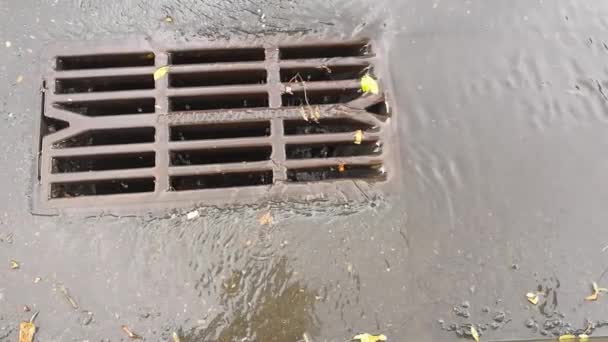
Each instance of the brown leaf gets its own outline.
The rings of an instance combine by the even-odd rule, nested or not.
[[[126,333],[129,338],[134,339],[141,339],[143,338],[139,335],[130,330],[126,325],[122,325],[121,327],[124,332]]]
[[[34,323],[30,322],[21,322],[20,325],[19,338],[19,342],[32,342],[36,331],[36,327]]]

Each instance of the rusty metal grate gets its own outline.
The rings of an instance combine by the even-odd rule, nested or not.
[[[253,47],[194,44],[178,47],[162,46],[144,40],[122,44],[63,46],[52,51],[43,84],[42,107],[36,143],[38,158],[34,188],[34,211],[39,213],[69,210],[103,210],[169,207],[199,203],[216,205],[257,201],[263,199],[308,198],[318,196],[346,195],[355,191],[365,192],[378,188],[386,189],[391,170],[387,162],[391,118],[384,95],[361,94],[359,78],[366,73],[373,73],[377,56],[369,41],[327,42],[280,44]],[[168,75],[154,81],[154,70],[169,65]],[[354,135],[359,130],[364,134],[360,144],[354,144]]]

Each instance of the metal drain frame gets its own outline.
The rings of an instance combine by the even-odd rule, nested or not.
[[[365,63],[375,66],[378,52],[366,57],[349,57],[314,59],[279,60],[279,47],[336,45],[353,43],[353,41],[331,40],[318,40],[266,43],[262,46],[233,43],[198,42],[183,44],[163,44],[143,38],[117,42],[90,42],[59,44],[48,49],[47,53],[42,93],[42,112],[36,123],[34,138],[34,152],[38,159],[34,166],[32,201],[33,214],[51,215],[63,212],[98,212],[123,213],[176,208],[197,205],[216,205],[251,204],[261,201],[306,200],[334,198],[340,200],[365,200],[397,191],[394,180],[400,178],[397,163],[398,146],[392,114],[384,120],[364,109],[381,101],[388,101],[384,94],[363,96],[348,103],[316,106],[320,119],[346,118],[372,125],[378,128],[377,132],[364,134],[364,140],[381,141],[384,145],[381,155],[315,159],[286,159],[286,144],[326,143],[354,141],[352,133],[339,133],[304,135],[284,135],[283,121],[302,119],[302,107],[282,107],[282,97],[286,89],[280,78],[280,69],[287,67],[317,67],[331,61],[333,65]],[[55,80],[64,77],[73,77],[150,75],[158,68],[169,65],[169,72],[193,72],[215,70],[264,69],[267,73],[267,82],[262,84],[196,87],[192,88],[169,88],[169,76],[156,80],[154,89],[117,91],[97,93],[55,94]],[[51,173],[51,161],[53,157],[104,153],[143,152],[155,152],[155,166],[150,168],[66,173]],[[270,161],[209,165],[169,166],[169,152],[174,149],[257,146],[272,146]],[[270,121],[270,136],[265,137],[194,141],[169,141],[170,126],[213,123]],[[169,96],[216,94],[226,92],[243,93],[268,92],[268,108],[252,108],[169,112]],[[51,183],[92,180],[137,179],[150,176],[155,182],[154,191],[141,193],[83,196],[72,198],[51,198]],[[180,191],[170,191],[169,176],[196,175],[255,171],[273,171],[273,184],[259,186]],[[153,143],[78,147],[66,149],[52,148],[56,142],[91,129],[114,129],[135,127],[155,127],[155,138]],[[155,113],[113,116],[88,117],[57,108],[53,105],[58,102],[139,98],[155,98]],[[99,69],[55,70],[56,56],[68,56],[137,53],[154,52],[154,66],[120,67]],[[287,170],[337,166],[342,164],[351,165],[381,165],[384,177],[370,182],[364,179],[336,179],[307,183],[287,183]],[[264,61],[173,65],[169,64],[169,53],[186,50],[259,48],[263,47],[265,54]],[[353,89],[360,86],[357,80],[310,82],[305,85],[307,91],[342,88]],[[70,127],[43,136],[44,117],[68,122]],[[301,90],[302,84],[290,83],[291,92]]]

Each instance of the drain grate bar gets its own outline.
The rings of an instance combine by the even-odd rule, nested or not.
[[[203,202],[217,204],[235,201],[255,201],[263,197],[283,194],[308,196],[321,189],[341,195],[363,191],[349,180],[363,180],[387,190],[386,158],[395,150],[384,141],[390,137],[390,117],[382,94],[371,96],[360,92],[360,76],[373,71],[375,56],[367,40],[287,44],[283,45],[268,43],[263,46],[205,46],[194,43],[174,49],[144,40],[131,44],[83,44],[86,54],[73,53],[68,44],[50,52],[54,62],[45,79],[46,86],[37,152],[40,156],[36,198],[36,208],[49,210],[92,207],[119,208],[163,205],[176,202]],[[154,73],[160,66],[168,66],[168,73],[156,81],[152,78]],[[357,131],[364,132],[360,143],[354,143]],[[120,52],[120,46],[130,46],[128,52]]]
[[[154,151],[155,149],[155,144],[136,144],[100,146],[77,147],[58,149],[52,149],[48,152],[51,157],[75,157],[100,154],[120,154],[145,152]]]
[[[270,161],[261,161],[259,162],[235,163],[204,165],[199,165],[179,166],[169,167],[169,175],[174,176],[198,175],[209,174],[217,174],[241,172],[267,171],[271,171],[273,167],[273,163]]]

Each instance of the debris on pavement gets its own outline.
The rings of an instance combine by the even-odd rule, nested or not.
[[[172,17],[168,15],[163,19],[163,20],[168,23],[172,23],[174,21]]]
[[[532,304],[535,305],[537,305],[539,301],[539,298],[538,293],[528,292],[526,295],[527,300]]]
[[[15,270],[20,268],[20,263],[18,261],[14,260],[10,260],[10,268],[11,270]]]
[[[192,211],[188,213],[187,212],[186,218],[189,220],[191,220],[198,217],[200,215],[198,210],[193,210],[195,211]]]
[[[345,164],[341,163],[338,166],[338,171],[340,172],[344,172],[345,170]]]
[[[23,77],[22,75],[18,75],[18,77],[16,79],[15,83],[18,84],[22,82],[23,81]]]
[[[370,342],[387,341],[387,337],[385,335],[381,334],[377,335],[373,335],[366,333],[362,334],[360,334],[353,337],[353,340],[358,340],[361,342]]]
[[[41,277],[35,277],[33,282],[35,283],[33,284],[36,284],[40,282],[41,281]]]
[[[24,305],[23,308],[23,312],[27,312],[31,311],[30,307],[28,305]]]
[[[181,340],[177,332],[173,332],[172,334],[173,342],[181,342]]]
[[[66,299],[69,303],[75,310],[79,308],[79,307],[77,303],[70,294],[68,290],[68,289],[61,285],[60,290]]]
[[[126,325],[122,325],[121,327],[122,329],[129,338],[134,339],[141,339],[143,338],[139,335],[130,330]]]
[[[169,66],[162,66],[155,70],[153,77],[155,81],[161,79],[166,76],[169,70]]]
[[[479,334],[474,325],[471,325],[470,330],[471,335],[476,342],[479,342]]]

